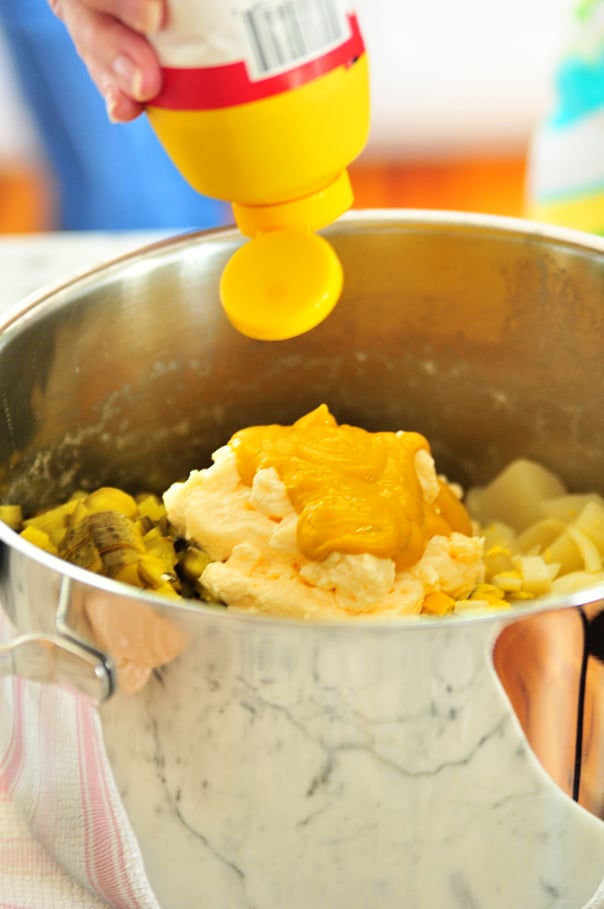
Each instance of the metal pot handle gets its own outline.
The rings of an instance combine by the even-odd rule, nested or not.
[[[100,705],[113,694],[117,686],[117,675],[115,666],[110,656],[105,653],[74,624],[78,611],[73,604],[71,578],[63,576],[60,582],[57,604],[52,628],[45,628],[40,616],[29,622],[29,629],[19,628],[20,622],[13,618],[19,633],[14,637],[0,642],[0,676],[14,676],[41,683],[53,683],[71,690]]]
[[[85,645],[57,635],[47,635],[32,633],[26,633],[18,636],[0,647],[0,676],[12,675],[29,680],[45,683],[55,683],[76,691],[98,704],[102,703],[113,694],[115,684],[114,679],[115,673],[111,662],[103,653]]]

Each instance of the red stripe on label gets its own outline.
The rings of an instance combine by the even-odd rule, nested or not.
[[[219,66],[195,68],[162,68],[162,89],[150,104],[154,107],[175,110],[215,110],[263,99],[298,87],[317,78],[338,67],[351,65],[366,50],[356,17],[349,16],[351,28],[350,38],[324,55],[279,74],[251,82],[244,60]]]

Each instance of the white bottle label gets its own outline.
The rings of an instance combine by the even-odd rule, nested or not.
[[[163,72],[163,89],[152,105],[174,109],[216,109],[261,99],[299,86],[339,66],[349,66],[365,50],[354,11],[347,0],[222,0],[169,0],[168,21],[165,27],[150,38],[158,53]]]
[[[261,78],[324,53],[350,38],[350,17],[353,11],[347,0],[229,0],[169,0],[168,23],[162,30],[149,38],[158,51],[162,65],[176,67],[221,65],[244,60],[252,77]]]
[[[246,59],[251,78],[265,78],[323,54],[347,40],[352,33],[346,8],[335,0],[284,0],[273,2],[267,0],[250,4],[249,8],[239,11],[247,40]]]

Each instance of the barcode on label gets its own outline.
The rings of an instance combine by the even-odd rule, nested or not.
[[[262,78],[314,57],[345,41],[350,35],[350,26],[345,11],[337,0],[267,0],[255,4],[249,9],[242,13],[244,27],[252,54],[251,74]]]

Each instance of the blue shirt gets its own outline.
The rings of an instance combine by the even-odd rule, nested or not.
[[[201,196],[188,185],[167,156],[144,115],[127,124],[113,124],[108,121],[104,102],[76,51],[66,28],[51,12],[45,0],[0,0],[0,24],[6,32],[16,74],[34,121],[56,182],[58,211],[56,227],[68,230],[172,229],[182,230],[212,227],[232,221],[227,204]]]

